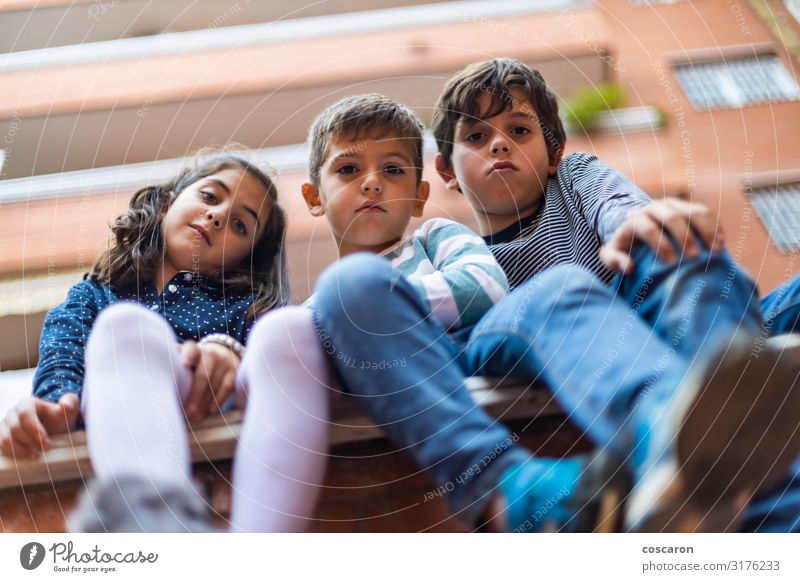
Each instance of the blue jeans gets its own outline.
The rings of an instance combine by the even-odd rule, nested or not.
[[[540,273],[500,302],[473,328],[450,337],[427,312],[412,287],[394,276],[387,261],[370,255],[351,256],[325,272],[317,288],[316,304],[320,333],[326,335],[332,360],[344,383],[400,450],[406,450],[448,496],[451,509],[467,520],[474,520],[497,484],[498,475],[512,463],[524,461],[529,454],[516,447],[513,436],[474,404],[463,384],[464,375],[514,376],[545,381],[570,417],[600,444],[628,458],[634,438],[631,419],[641,394],[676,387],[698,352],[740,329],[757,334],[761,318],[753,284],[724,254],[709,254],[674,265],[662,265],[646,248],[637,250],[637,270],[615,282],[615,291],[578,266],[560,266]],[[780,305],[791,306],[795,302],[784,299]]]
[[[416,291],[405,278],[397,276],[388,261],[373,254],[357,254],[339,261],[323,273],[318,282],[314,302],[315,316],[321,341],[346,389],[360,404],[400,451],[406,452],[438,485],[429,497],[444,496],[454,514],[468,523],[475,523],[504,471],[512,465],[526,461],[530,456],[515,445],[515,438],[506,427],[489,416],[474,402],[464,384],[465,374],[462,348],[429,313]]]
[[[756,345],[773,336],[800,331],[800,276],[796,276],[759,299],[755,285],[727,254],[706,254],[698,261],[688,261],[688,268],[663,264],[646,247],[639,247],[635,252],[636,270],[629,276],[617,277],[613,283],[620,296],[634,307],[640,302],[639,313],[665,341],[675,346],[675,350],[689,360],[696,359],[713,350],[717,343],[726,341],[737,330],[756,336]],[[772,490],[756,497],[746,511],[742,531],[800,532],[800,457],[794,464],[784,481]],[[702,317],[686,317],[688,312],[702,310]],[[694,300],[698,290],[702,292],[699,300]]]
[[[783,284],[767,295],[761,301],[761,308],[763,316],[762,329],[772,336],[787,333],[795,333],[800,331],[800,274],[791,280]]]
[[[769,492],[761,495],[748,507],[743,531],[800,532],[800,459],[797,459],[783,482]],[[800,332],[800,274],[765,296],[761,301],[761,308],[763,315],[760,334],[768,336]]]

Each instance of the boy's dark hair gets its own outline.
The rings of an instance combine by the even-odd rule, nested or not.
[[[513,98],[508,91],[509,87],[520,87],[535,111],[531,113],[536,115],[545,138],[550,160],[554,160],[563,151],[566,135],[558,111],[557,98],[547,85],[540,73],[520,61],[510,58],[498,58],[469,65],[450,79],[441,93],[434,110],[432,124],[434,136],[446,167],[451,167],[454,137],[456,125],[462,119],[473,121],[490,118],[513,106]],[[487,93],[492,97],[488,111],[478,111],[478,95]]]
[[[110,248],[99,255],[84,278],[122,288],[137,285],[140,281],[153,278],[157,266],[163,258],[165,249],[161,225],[168,208],[186,187],[201,179],[226,169],[242,169],[262,183],[269,199],[270,211],[264,231],[243,263],[232,268],[225,266],[222,270],[209,275],[222,284],[226,292],[251,293],[255,298],[246,315],[251,319],[270,308],[287,304],[290,298],[287,273],[285,250],[286,215],[278,203],[277,190],[272,180],[259,168],[236,155],[226,152],[218,152],[211,155],[205,154],[198,158],[194,167],[185,168],[172,180],[164,184],[142,188],[132,196],[126,213],[116,218],[111,226],[113,234]]]
[[[352,139],[358,139],[365,136],[385,137],[389,135],[408,140],[417,176],[417,183],[421,180],[423,164],[423,149],[422,124],[410,109],[394,100],[383,95],[373,93],[347,97],[329,106],[312,123],[309,133],[310,152],[309,157],[309,176],[312,183],[319,186],[320,173],[330,142],[345,136]]]

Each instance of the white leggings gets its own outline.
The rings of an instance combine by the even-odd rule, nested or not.
[[[328,458],[329,368],[313,327],[311,311],[301,307],[285,307],[268,313],[258,320],[249,337],[247,351],[238,371],[237,402],[246,403],[243,424],[233,466],[231,531],[262,532],[303,531],[310,522]],[[192,372],[183,365],[173,332],[163,318],[134,303],[119,303],[103,311],[98,318],[86,348],[86,372],[82,400],[89,451],[96,476],[100,481],[131,477],[148,479],[154,483],[189,484],[192,478],[186,426],[181,406],[191,388]]]

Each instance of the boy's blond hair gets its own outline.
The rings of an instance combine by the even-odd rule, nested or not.
[[[419,183],[421,179],[423,164],[423,149],[422,124],[409,108],[386,96],[374,93],[347,97],[326,108],[313,122],[309,132],[310,153],[309,158],[309,176],[312,184],[319,185],[320,173],[330,142],[343,137],[357,139],[367,136],[379,138],[390,136],[407,140]]]
[[[510,58],[497,58],[469,65],[448,81],[436,104],[432,122],[434,136],[446,167],[451,167],[454,137],[456,125],[462,119],[472,122],[493,117],[514,104],[514,98],[509,92],[509,87],[519,87],[525,92],[529,106],[534,107],[530,114],[536,116],[544,135],[550,160],[557,160],[563,151],[566,135],[558,111],[557,98],[547,85],[540,73],[520,61]],[[489,94],[492,100],[487,111],[478,111],[478,96],[484,93]]]

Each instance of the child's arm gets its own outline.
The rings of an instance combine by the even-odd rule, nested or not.
[[[55,434],[66,432],[75,425],[79,410],[79,399],[77,394],[68,392],[56,403],[33,397],[25,398],[0,421],[0,453],[13,458],[37,459],[42,451],[49,450],[52,445],[49,436]]]
[[[193,423],[201,422],[207,415],[220,412],[221,408],[235,390],[237,375],[243,352],[243,346],[257,320],[246,317],[252,302],[252,298],[248,295],[239,300],[229,296],[226,302],[226,311],[227,325],[225,329],[201,338],[201,342],[188,341],[180,345],[182,359],[185,365],[192,370],[192,385],[183,405],[188,418]],[[221,334],[229,337],[232,343],[208,341]],[[233,349],[231,345],[239,346]]]
[[[657,252],[662,261],[671,262],[678,260],[681,256],[698,257],[700,252],[697,236],[706,248],[716,251],[723,250],[724,238],[722,228],[715,217],[707,207],[674,198],[666,198],[631,211],[611,238],[601,249],[600,256],[603,263],[610,268],[625,273],[631,270],[633,263],[629,253],[635,241],[640,240]]]
[[[92,282],[83,281],[70,288],[65,302],[49,311],[44,321],[39,350],[39,360],[33,382],[33,395],[46,401],[57,402],[65,393],[74,393],[80,396],[84,377],[85,347],[92,327],[99,311],[97,303],[91,288]]]
[[[181,356],[185,365],[193,370],[191,389],[184,405],[185,412],[190,421],[194,423],[200,422],[209,414],[219,412],[221,407],[235,390],[237,372],[241,360],[240,356],[227,347],[218,343],[206,342],[197,343],[190,341],[181,345]]]
[[[567,187],[575,196],[576,202],[603,243],[609,242],[613,235],[623,223],[630,212],[649,205],[653,200],[624,175],[610,167],[593,155],[584,153],[576,153],[565,158],[562,163],[567,165],[567,175],[572,182]],[[558,177],[561,181],[565,174],[559,169]]]
[[[474,324],[496,303],[503,298],[508,290],[507,278],[483,239],[467,227],[447,219],[432,219],[424,224],[414,233],[414,237],[420,242],[435,271],[408,277],[409,281],[417,288],[432,312],[446,328],[462,327]]]
[[[572,189],[587,218],[604,244],[599,257],[609,268],[625,272],[633,266],[629,253],[635,239],[640,240],[657,252],[663,260],[671,261],[677,258],[670,240],[664,234],[669,233],[685,255],[695,256],[699,251],[693,232],[710,248],[721,249],[721,231],[706,207],[672,198],[654,202],[625,176],[589,154],[574,154],[565,159],[572,181]]]
[[[76,425],[84,373],[84,357],[85,345],[98,311],[97,302],[91,290],[91,282],[83,281],[73,286],[69,291],[65,302],[49,311],[44,321],[39,351],[39,360],[33,383],[33,396],[22,400],[0,423],[0,452],[9,456],[37,458],[40,452],[50,447],[49,435],[70,431]]]

